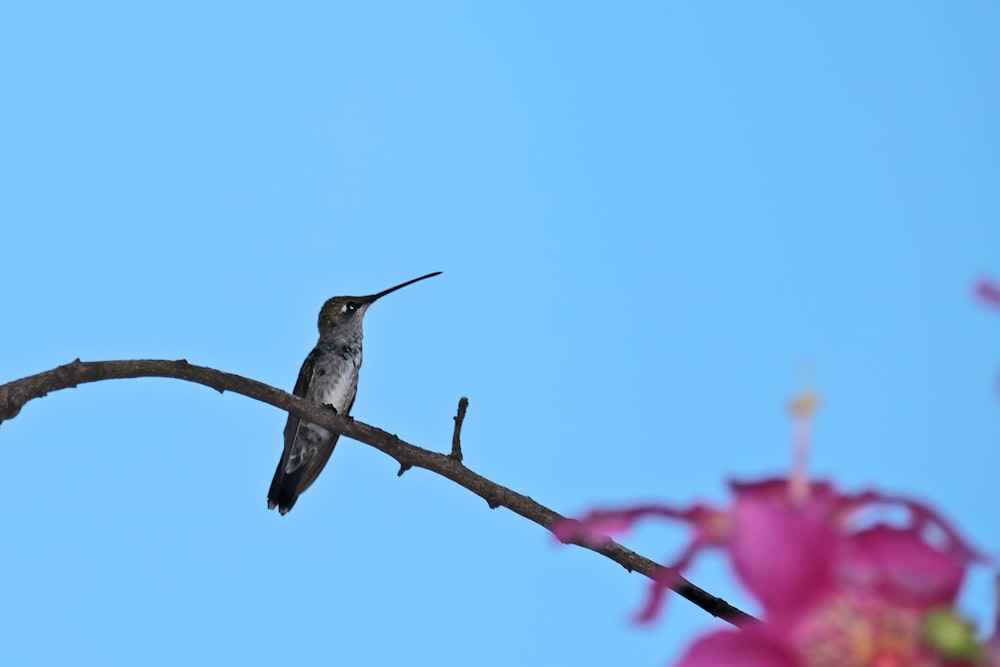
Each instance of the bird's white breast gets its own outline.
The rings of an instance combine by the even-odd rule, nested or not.
[[[307,394],[307,399],[318,405],[333,405],[339,414],[346,415],[354,400],[356,392],[359,362],[357,359],[342,359],[340,364],[326,364],[320,361],[314,369],[313,381]],[[321,382],[316,382],[319,373],[325,374]]]

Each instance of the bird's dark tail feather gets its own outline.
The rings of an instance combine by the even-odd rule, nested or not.
[[[291,510],[297,500],[299,493],[298,489],[303,467],[300,467],[291,473],[284,473],[279,466],[272,481],[268,494],[268,508],[273,509],[277,507],[280,514],[284,515]]]

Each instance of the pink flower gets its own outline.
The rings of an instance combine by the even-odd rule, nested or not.
[[[771,636],[763,626],[754,626],[741,630],[723,630],[708,635],[696,641],[677,664],[677,667],[721,667],[730,665],[744,667],[801,667],[802,663],[797,653],[780,641]]]
[[[693,536],[679,556],[658,575],[640,620],[651,620],[657,616],[666,589],[703,548],[724,549],[738,578],[763,605],[763,623],[708,635],[692,645],[680,662],[681,667],[701,667],[733,664],[765,667],[872,667],[998,665],[952,610],[967,567],[981,558],[948,522],[922,503],[870,491],[854,495],[840,493],[832,483],[781,479],[731,484],[735,500],[727,511],[699,505],[683,508],[655,505],[592,513],[580,520],[564,520],[553,529],[562,540],[592,543],[608,539],[608,532],[623,533],[644,519],[679,520],[692,526]],[[894,525],[861,521],[888,507],[905,518]]]
[[[981,301],[988,305],[996,307],[1000,307],[1000,286],[988,279],[982,279],[975,285],[975,294]]]

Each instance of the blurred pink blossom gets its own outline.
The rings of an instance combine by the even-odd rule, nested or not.
[[[562,520],[553,530],[561,540],[598,544],[611,538],[608,533],[625,534],[639,522],[650,519],[686,522],[692,529],[692,537],[680,554],[655,577],[649,599],[639,618],[645,622],[658,616],[665,590],[704,548],[723,549],[740,581],[761,602],[764,622],[736,630],[717,631],[695,642],[681,660],[679,667],[742,665],[777,667],[867,666],[872,667],[1000,666],[996,646],[977,642],[971,629],[952,609],[968,566],[982,559],[948,522],[925,504],[872,491],[856,494],[842,493],[831,482],[780,478],[731,485],[735,501],[725,510],[697,504],[686,508],[655,505],[593,512],[579,520]],[[872,523],[888,508],[902,521]]]
[[[1000,307],[1000,285],[988,279],[982,279],[975,285],[975,295],[985,304],[995,307]]]

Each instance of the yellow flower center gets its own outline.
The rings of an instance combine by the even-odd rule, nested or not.
[[[800,630],[798,643],[808,667],[932,667],[940,663],[922,642],[922,610],[888,604],[883,600],[845,594],[828,603]]]

